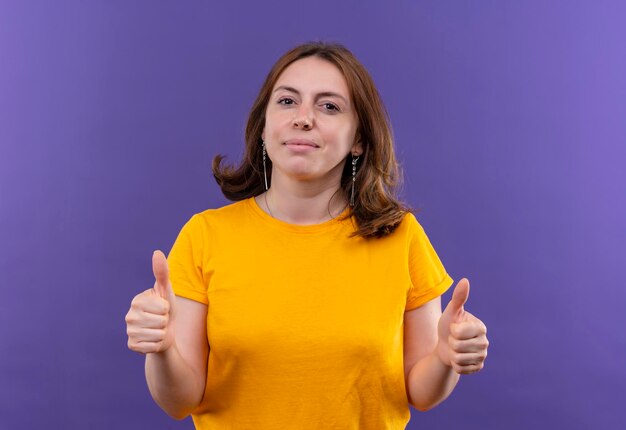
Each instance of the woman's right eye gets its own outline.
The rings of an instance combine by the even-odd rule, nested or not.
[[[294,103],[293,99],[289,98],[282,98],[278,100],[278,103],[281,104],[286,105],[290,105]]]

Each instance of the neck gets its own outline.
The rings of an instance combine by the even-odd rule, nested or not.
[[[285,183],[279,180],[275,181],[272,177],[272,184],[269,190],[256,198],[258,204],[272,217],[291,224],[306,225],[318,224],[332,219],[341,214],[347,205],[347,201],[336,184],[304,183]]]

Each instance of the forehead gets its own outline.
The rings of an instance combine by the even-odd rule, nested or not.
[[[330,62],[321,58],[315,56],[311,56],[295,61],[285,68],[277,80],[273,89],[283,85],[292,87],[300,91],[313,92],[313,93],[330,91],[338,93],[349,99],[349,92],[347,82],[339,68]]]

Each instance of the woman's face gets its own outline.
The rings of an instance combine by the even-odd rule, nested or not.
[[[268,156],[273,163],[272,180],[321,181],[332,186],[339,186],[344,163],[349,153],[360,155],[362,148],[360,142],[355,143],[355,136],[358,125],[358,120],[350,99],[346,81],[339,69],[332,63],[314,56],[298,60],[287,67],[279,77],[272,91],[266,111],[266,119],[262,137],[266,145]]]

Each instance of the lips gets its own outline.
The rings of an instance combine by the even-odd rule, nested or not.
[[[317,148],[320,146],[316,144],[312,141],[303,139],[289,139],[291,140],[287,140],[284,144],[288,146],[298,147],[299,146]]]

